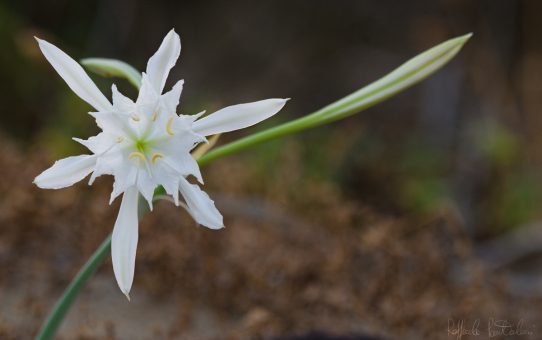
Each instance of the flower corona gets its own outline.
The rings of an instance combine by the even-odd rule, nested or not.
[[[57,189],[70,186],[90,175],[89,185],[98,177],[107,174],[115,177],[110,203],[119,195],[123,195],[120,210],[113,229],[111,250],[114,273],[121,291],[129,298],[134,275],[136,250],[138,239],[138,202],[140,194],[147,202],[152,211],[154,190],[161,185],[176,204],[180,206],[180,193],[191,216],[200,224],[213,229],[223,228],[223,218],[208,195],[196,184],[189,182],[187,178],[193,177],[202,185],[203,181],[197,162],[190,153],[198,144],[206,142],[208,136],[248,127],[272,116],[281,110],[288,99],[270,99],[230,106],[205,116],[205,111],[194,115],[178,115],[177,109],[184,82],[180,79],[169,92],[163,93],[168,73],[177,61],[181,48],[179,36],[172,29],[164,39],[157,52],[149,59],[146,70],[142,75],[141,88],[135,102],[120,93],[114,84],[112,88],[112,104],[100,91],[80,65],[57,47],[43,40],[38,39],[39,46],[45,57],[76,94],[97,110],[90,112],[103,132],[86,140],[75,138],[73,139],[88,148],[92,154],[69,157],[58,161],[50,168],[41,173],[34,181],[40,188]]]

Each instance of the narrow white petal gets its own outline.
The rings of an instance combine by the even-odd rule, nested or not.
[[[65,53],[57,47],[50,43],[41,39],[37,39],[40,48],[45,57],[53,67],[65,81],[72,90],[75,93],[81,98],[99,111],[106,111],[111,110],[112,106],[108,100],[98,88],[79,64]]]
[[[158,91],[149,79],[148,75],[143,71],[142,76],[141,86],[139,90],[138,96],[136,100],[137,105],[142,105],[149,104],[156,105],[160,97],[160,93],[156,92]]]
[[[112,169],[113,174],[115,178],[113,185],[113,188],[110,199],[110,204],[122,193],[126,191],[130,187],[136,185],[137,181],[137,177],[139,169],[129,162],[121,161]],[[125,154],[124,158],[128,157]]]
[[[112,146],[116,144],[118,136],[104,132],[102,132],[97,135],[89,138],[85,140],[78,138],[71,138],[86,147],[95,154],[100,154],[109,150]]]
[[[151,212],[153,208],[153,201],[154,191],[157,185],[149,175],[148,171],[145,169],[138,169],[137,184],[138,189],[149,205]]]
[[[165,37],[158,50],[148,61],[146,72],[150,81],[158,93],[162,93],[166,80],[170,70],[175,64],[179,56],[181,48],[180,39],[177,33],[172,29]]]
[[[129,294],[133,281],[135,266],[135,262],[138,239],[138,192],[137,187],[133,186],[124,192],[118,216],[113,230],[111,247],[113,268],[117,282],[122,292],[129,298]]]
[[[223,218],[222,216],[215,206],[213,200],[211,200],[209,196],[196,185],[189,183],[184,177],[180,177],[179,189],[186,202],[189,212],[196,221],[198,223],[212,229],[219,229],[224,227],[223,222]]]
[[[167,113],[175,113],[177,107],[179,103],[181,93],[183,88],[184,80],[179,80],[173,87],[171,90],[161,96],[161,102],[163,106]]]
[[[199,182],[203,184],[203,179],[197,162],[189,152],[193,149],[194,145],[201,140],[196,137],[192,136],[187,133],[183,134],[178,134],[181,136],[175,136],[171,138],[175,138],[174,143],[157,143],[151,148],[152,152],[165,155],[161,162],[165,162],[170,167],[179,174],[186,176],[192,175],[196,177]]]
[[[43,172],[33,180],[38,187],[46,189],[58,189],[70,186],[83,179],[93,171],[96,163],[96,157],[93,155],[82,155],[78,156],[73,156],[56,161],[53,166]]]
[[[134,120],[126,119],[126,116],[122,114],[115,111],[111,112],[89,112],[90,115],[95,118],[97,124],[104,132],[117,137],[123,136],[135,138],[137,130],[135,131],[132,124]]]
[[[114,175],[116,170],[122,167],[125,162],[125,153],[122,146],[118,143],[114,143],[116,144],[97,156],[97,160],[95,168],[89,180],[89,185],[92,185],[96,178],[106,174],[109,175]]]
[[[167,194],[173,197],[175,205],[179,206],[179,179],[181,176],[181,174],[168,164],[167,160],[160,159],[155,165],[154,163],[152,169],[154,178],[156,182],[163,186]]]
[[[182,175],[186,177],[192,175],[197,179],[199,183],[203,184],[204,183],[202,175],[197,161],[193,158],[191,154],[183,154],[179,153],[169,156],[165,161],[173,168]]]
[[[224,108],[194,122],[193,126],[195,132],[205,136],[228,132],[248,127],[258,123],[274,115],[282,109],[288,99],[268,99],[255,102],[235,105]]]
[[[115,84],[113,84],[112,87],[112,93],[113,105],[116,110],[121,112],[132,113],[135,111],[135,105],[133,101],[119,92]]]
[[[112,167],[107,160],[107,158],[101,157],[97,157],[97,160],[96,165],[89,180],[88,184],[91,185],[94,183],[95,179],[103,175],[111,175],[113,174]]]

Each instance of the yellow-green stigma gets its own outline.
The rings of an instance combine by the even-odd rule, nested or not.
[[[137,140],[135,145],[137,150],[144,154],[146,153],[147,145],[146,141],[142,140]]]

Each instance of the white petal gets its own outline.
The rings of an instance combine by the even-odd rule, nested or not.
[[[219,229],[224,227],[223,222],[223,218],[222,216],[215,206],[213,200],[211,200],[209,196],[196,185],[189,183],[184,177],[180,177],[179,189],[186,202],[189,212],[196,221],[197,222],[202,225],[212,229]]]
[[[191,154],[187,153],[183,154],[179,153],[171,156],[165,159],[165,160],[169,165],[183,176],[187,176],[192,175],[202,184],[204,183],[197,161],[193,158]]]
[[[197,162],[190,153],[196,143],[201,142],[198,136],[194,137],[187,133],[183,134],[179,134],[170,138],[174,140],[174,144],[168,141],[160,143],[157,143],[150,149],[152,153],[164,154],[165,158],[159,160],[165,163],[175,171],[181,175],[187,176],[192,175],[196,177],[200,183],[203,183],[202,176]]]
[[[113,105],[116,110],[120,112],[131,113],[135,112],[135,105],[133,101],[119,92],[115,84],[113,84],[112,87],[112,93]]]
[[[136,187],[132,186],[124,193],[119,212],[112,235],[112,241],[111,245],[113,269],[118,284],[122,292],[130,299],[129,294],[133,281],[135,266],[135,262],[138,239],[138,192]]]
[[[154,164],[152,169],[154,178],[156,182],[163,186],[167,194],[172,197],[176,206],[180,205],[179,204],[179,179],[182,175],[171,166],[167,164],[167,161],[161,159]]]
[[[194,131],[204,136],[233,131],[251,126],[268,118],[280,111],[288,99],[269,99],[265,100],[249,103],[235,105],[224,108],[194,122]]]
[[[55,162],[53,166],[43,172],[33,180],[38,187],[46,189],[58,189],[70,186],[81,180],[93,171],[96,163],[96,157],[93,155],[82,155],[78,156],[72,156]]]
[[[107,174],[108,175],[114,175],[116,169],[121,168],[125,162],[125,152],[123,152],[123,148],[120,144],[116,143],[113,147],[98,156],[95,168],[89,180],[89,185],[92,185],[95,179],[100,176]]]
[[[106,111],[111,110],[112,106],[108,100],[98,88],[79,64],[65,53],[54,45],[40,39],[37,39],[40,48],[45,57],[54,68],[65,81],[72,90],[75,93],[82,99],[91,105],[99,111]]]
[[[175,64],[179,56],[181,48],[180,39],[177,33],[172,29],[166,36],[155,54],[148,61],[146,72],[151,83],[153,84],[154,88],[158,93],[162,93],[166,80],[170,70]]]
[[[86,140],[81,139],[77,138],[72,138],[77,142],[83,145],[95,154],[100,154],[108,150],[117,143],[116,138],[119,137],[106,132],[102,132],[97,135],[91,137]]]
[[[142,195],[147,201],[149,205],[151,212],[153,208],[153,201],[154,191],[157,186],[153,180],[149,175],[146,169],[139,169],[137,180],[137,186]]]
[[[89,185],[93,184],[96,178],[106,174],[110,175],[113,174],[112,167],[105,159],[104,161],[104,157],[98,157],[97,160],[96,165],[89,180]]]
[[[179,103],[181,93],[183,88],[184,80],[179,80],[173,87],[170,91],[161,96],[161,101],[166,113],[175,113],[177,107]]]
[[[158,93],[154,86],[149,79],[148,75],[143,71],[142,76],[141,85],[136,102],[139,105],[149,104],[156,105],[160,97],[160,93]]]
[[[124,192],[130,187],[136,185],[137,181],[137,177],[139,169],[129,162],[122,161],[117,163],[113,170],[112,168],[115,179],[113,185],[113,190],[111,194],[110,201],[110,205],[114,200],[114,199]],[[127,154],[123,157],[126,158]]]
[[[131,124],[135,122],[131,119],[127,119],[127,117],[117,112],[89,112],[90,115],[95,118],[97,125],[105,132],[109,134],[117,137],[124,136],[135,138],[136,136],[136,132]]]
[[[174,146],[172,152],[176,153],[182,150],[190,151],[196,144],[207,141],[205,137],[193,131],[193,120],[192,116],[182,115],[178,116],[174,113],[170,113],[160,112],[156,120],[153,125],[158,128],[151,129],[151,132],[146,136],[150,140],[158,140],[160,145],[166,145]],[[176,141],[169,144],[166,140],[172,138]]]

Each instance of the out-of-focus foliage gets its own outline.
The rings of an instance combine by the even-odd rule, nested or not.
[[[38,35],[57,44],[76,58],[98,57],[121,58],[140,69],[165,32],[173,26],[181,34],[183,47],[180,60],[171,78],[187,80],[180,107],[184,113],[194,113],[204,109],[212,110],[233,103],[270,97],[293,97],[286,110],[265,126],[306,114],[380,77],[409,58],[440,41],[472,31],[476,36],[456,60],[421,85],[359,116],[293,137],[305,167],[303,175],[316,178],[333,178],[343,191],[388,213],[432,214],[445,206],[455,206],[461,213],[467,228],[473,235],[486,236],[541,218],[540,188],[542,157],[542,119],[538,118],[542,67],[538,53],[541,44],[535,36],[540,24],[531,14],[536,12],[537,4],[527,1],[422,1],[411,3],[387,0],[376,2],[347,1],[340,4],[314,0],[309,7],[302,1],[266,1],[250,3],[210,1],[204,4],[194,1],[149,3],[144,1],[38,2],[24,0],[0,4],[0,38],[3,47],[0,62],[2,112],[0,128],[24,145],[44,144],[53,158],[83,151],[79,145],[68,141],[71,136],[85,137],[97,131],[95,125],[85,112],[91,109],[75,97],[40,55],[33,38]],[[278,176],[271,170],[281,149],[290,145],[287,140],[274,142],[247,153],[261,164],[262,176]],[[106,94],[113,80],[124,91],[133,96],[134,92],[126,81],[94,78]],[[221,142],[231,141],[240,134],[221,137]]]
[[[141,70],[167,31],[174,27],[183,40],[181,56],[169,79],[186,79],[180,106],[183,113],[209,112],[227,105],[272,97],[292,97],[284,111],[252,131],[305,115],[381,77],[414,55],[444,40],[470,32],[475,35],[453,62],[416,87],[355,117],[260,146],[207,167],[206,185],[226,216],[227,229],[218,233],[194,228],[190,219],[162,201],[141,227],[141,254],[138,259],[137,297],[127,306],[108,275],[96,275],[60,334],[68,338],[127,338],[149,333],[150,338],[269,337],[319,329],[335,334],[358,332],[401,338],[443,338],[448,318],[525,318],[527,325],[536,324],[535,337],[539,337],[540,317],[540,259],[532,254],[540,251],[538,227],[542,218],[542,54],[542,1],[532,0],[381,0],[147,1],[142,0],[54,1],[17,0],[0,2],[0,163],[2,167],[0,214],[0,294],[5,312],[0,313],[0,339],[15,335],[31,337],[61,289],[112,228],[115,207],[106,207],[111,181],[101,177],[91,190],[83,182],[74,188],[52,192],[36,189],[30,181],[58,157],[85,152],[71,137],[88,137],[98,130],[86,112],[92,109],[76,97],[40,54],[33,35],[52,41],[76,59],[98,57],[121,59]],[[505,267],[526,248],[534,264],[525,276],[502,277],[492,269]],[[91,77],[107,95],[113,80],[121,91],[134,98],[135,92],[126,80]],[[221,135],[218,144],[229,142],[251,131]],[[525,236],[508,238],[506,232],[518,232],[533,230]],[[492,265],[479,265],[481,257]]]

